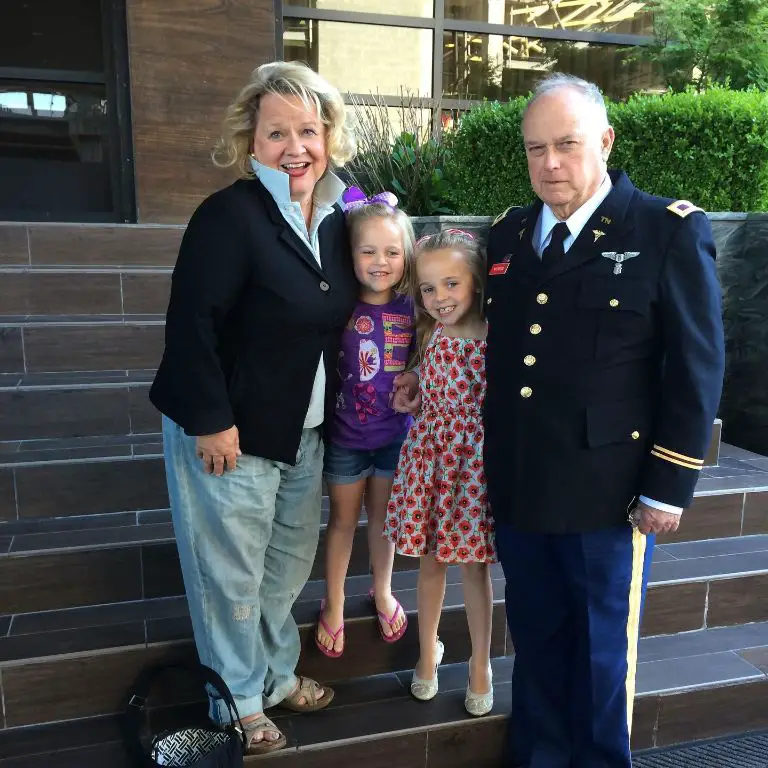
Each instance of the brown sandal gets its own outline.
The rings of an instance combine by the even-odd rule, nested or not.
[[[297,688],[288,696],[279,703],[281,707],[297,712],[313,712],[323,709],[329,705],[334,697],[334,691],[330,688],[326,686],[320,686],[318,683],[310,678],[299,676]],[[319,699],[316,694],[321,687],[323,688],[323,694]],[[302,698],[305,699],[304,703],[299,703]]]
[[[270,752],[278,750],[286,746],[287,740],[285,736],[280,730],[266,715],[263,714],[255,719],[243,724],[244,733],[246,744],[246,754],[251,755],[255,755],[266,754]],[[253,742],[253,736],[258,732],[265,732],[267,731],[279,734],[279,738],[273,741],[264,738],[260,741]],[[241,733],[240,728],[236,726],[236,730]]]

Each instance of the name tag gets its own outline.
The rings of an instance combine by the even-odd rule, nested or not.
[[[488,274],[492,276],[497,275],[502,275],[506,273],[509,267],[509,263],[503,262],[492,265],[492,266]]]

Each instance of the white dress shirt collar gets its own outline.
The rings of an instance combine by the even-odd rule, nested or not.
[[[595,193],[565,221],[570,233],[564,243],[564,249],[566,253],[586,224],[611,191],[612,183],[607,171],[601,184]],[[544,203],[533,239],[535,249],[540,256],[548,244],[555,225],[561,222],[548,205]]]

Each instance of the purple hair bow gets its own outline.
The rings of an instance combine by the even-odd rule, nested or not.
[[[368,205],[378,204],[382,204],[394,211],[398,203],[398,198],[392,193],[388,191],[381,192],[369,197],[358,187],[354,186],[345,190],[342,196],[345,212]]]

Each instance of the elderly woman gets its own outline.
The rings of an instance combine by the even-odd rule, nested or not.
[[[276,704],[302,713],[324,708],[332,701],[333,691],[295,673],[301,643],[290,609],[308,579],[317,547],[320,526],[323,449],[321,427],[333,404],[325,369],[337,356],[340,334],[351,313],[357,292],[343,215],[336,203],[345,185],[330,171],[355,153],[339,92],[306,66],[276,61],[259,67],[228,110],[224,135],[213,155],[216,165],[236,168],[241,178],[204,200],[189,221],[174,271],[167,318],[165,352],[149,396],[163,415],[163,440],[172,515],[199,660],[216,670],[232,690],[247,733],[250,754],[264,753],[285,746],[285,737],[263,711]],[[223,723],[228,716],[223,702],[211,699],[211,717]]]

